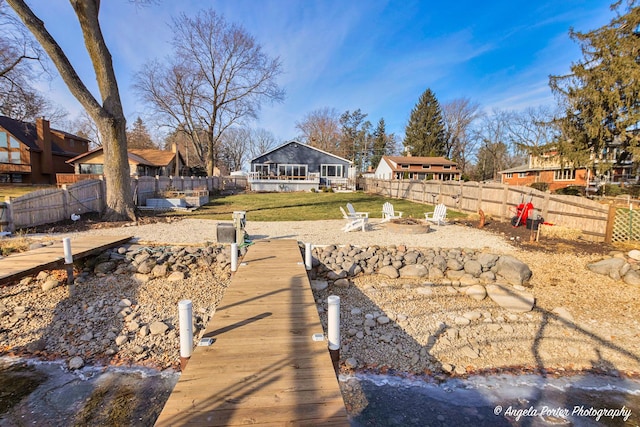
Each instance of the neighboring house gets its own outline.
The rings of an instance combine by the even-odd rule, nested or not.
[[[443,157],[425,157],[403,156],[383,156],[374,173],[374,177],[378,179],[397,180],[405,179],[414,180],[440,180],[445,181],[456,180],[460,180],[461,174],[455,162],[448,160]]]
[[[352,162],[343,158],[297,141],[289,141],[251,160],[249,179],[252,191],[300,191],[317,189],[321,186],[336,187],[348,187],[356,185],[350,178],[354,178]]]
[[[589,176],[588,171],[586,167],[576,167],[563,161],[556,151],[550,151],[541,155],[529,155],[527,164],[497,172],[501,175],[501,183],[510,185],[527,186],[539,182],[548,184],[548,189],[552,191],[571,186],[579,186],[586,187]]]
[[[128,149],[128,160],[131,176],[180,176],[180,172],[184,164],[184,160],[180,154],[176,155],[175,147],[170,151],[151,149]],[[68,160],[69,164],[73,165],[73,171],[79,175],[103,175],[104,171],[104,156],[103,147],[98,148]]]
[[[73,168],[66,162],[71,158],[88,151],[89,140],[60,130],[50,128],[50,122],[42,118],[38,118],[35,124],[19,121],[0,115],[0,182],[9,183],[56,184],[56,173],[73,173]]]

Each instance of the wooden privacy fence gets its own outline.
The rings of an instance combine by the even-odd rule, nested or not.
[[[539,191],[529,187],[513,186],[497,183],[488,183],[453,181],[421,181],[362,179],[361,186],[365,192],[396,198],[400,198],[423,203],[432,204],[442,203],[451,208],[459,211],[476,213],[480,210],[494,218],[503,221],[510,221],[515,214],[515,207],[522,202],[531,202],[535,209],[534,218],[539,216],[549,223],[581,231],[585,238],[594,241],[617,241],[613,237],[613,227],[616,208],[612,205],[602,203],[578,196],[560,195]]]
[[[106,182],[102,179],[81,180],[71,185],[63,185],[58,189],[45,189],[32,192],[19,197],[11,198],[7,197],[6,203],[0,203],[0,230],[13,232],[17,229],[32,227],[57,222],[71,218],[72,213],[79,215],[89,212],[102,212],[105,206]],[[137,206],[145,205],[147,199],[165,191],[205,190],[212,191],[238,191],[246,189],[246,178],[242,177],[140,177],[131,179],[131,184],[134,200]]]

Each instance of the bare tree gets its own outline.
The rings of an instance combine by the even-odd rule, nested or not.
[[[73,133],[90,140],[90,148],[93,149],[102,146],[102,140],[98,129],[95,123],[89,115],[83,110],[79,116],[78,116],[68,124],[69,129],[73,129]]]
[[[250,140],[249,147],[250,155],[253,157],[257,157],[260,155],[269,151],[275,147],[277,143],[276,139],[273,134],[269,131],[262,128],[252,129],[249,135]]]
[[[38,91],[34,88],[33,83],[40,80],[45,81],[50,77],[47,67],[46,56],[42,49],[19,20],[13,14],[7,13],[7,7],[4,1],[0,0],[0,114],[22,121],[33,121],[37,117],[45,116],[51,121],[60,121],[68,114],[63,109],[54,105]]]
[[[491,179],[496,180],[498,176],[499,171],[513,166],[522,160],[522,159],[513,155],[513,148],[509,141],[508,124],[510,117],[509,113],[497,110],[494,110],[492,115],[482,117],[478,126],[474,129],[473,138],[477,148],[476,155],[477,160],[476,165],[476,179],[483,180]]]
[[[248,118],[255,118],[264,101],[281,101],[284,97],[284,91],[275,82],[281,71],[281,64],[278,58],[269,58],[252,36],[241,27],[229,23],[211,9],[201,11],[193,19],[183,14],[174,19],[171,26],[174,54],[162,63],[156,61],[148,64],[137,74],[135,88],[156,114],[161,125],[184,132],[193,141],[200,157],[206,157],[207,174],[213,174],[215,164],[220,152],[220,140],[226,130]]]
[[[305,143],[309,145],[331,153],[335,153],[339,150],[339,146],[341,137],[340,122],[340,117],[336,110],[328,107],[324,107],[307,113],[301,121],[296,123],[296,127],[301,133],[300,137]]]
[[[250,131],[245,128],[230,128],[222,135],[221,142],[222,161],[226,167],[230,172],[233,171],[241,170],[244,163],[246,161],[249,150],[250,138]]]
[[[107,192],[105,218],[111,220],[136,219],[130,181],[130,171],[127,154],[126,133],[126,121],[124,116],[116,78],[110,54],[105,42],[98,19],[100,0],[70,0],[79,22],[87,51],[93,66],[102,100],[101,105],[82,81],[62,49],[46,28],[43,21],[36,16],[23,0],[6,0],[47,53],[58,70],[65,84],[95,122],[103,139],[104,155],[104,168]]]
[[[479,104],[474,102],[467,98],[458,98],[443,104],[442,109],[442,113],[446,131],[447,139],[445,151],[447,157],[457,162],[463,174],[465,173],[468,164],[470,160],[469,156],[475,147],[474,140],[472,137],[472,124],[483,115]]]
[[[534,151],[538,151],[556,140],[559,135],[559,128],[555,121],[553,112],[547,106],[542,106],[535,108],[528,108],[520,112],[513,112],[509,114],[509,120],[506,121],[506,128],[510,139],[514,148],[517,153],[526,154]]]

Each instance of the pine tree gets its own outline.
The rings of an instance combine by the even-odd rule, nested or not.
[[[377,128],[373,131],[372,140],[372,148],[371,165],[375,168],[377,167],[381,159],[384,155],[388,154],[388,137],[386,133],[386,127],[385,122],[383,118],[381,118],[378,123]]]
[[[157,145],[153,142],[149,133],[144,123],[139,116],[133,123],[131,131],[127,131],[127,140],[128,148],[141,149],[158,149]]]
[[[549,77],[551,88],[563,103],[566,109],[566,115],[561,121],[565,139],[571,142],[572,149],[594,149],[598,151],[615,139],[623,143],[626,148],[640,147],[640,135],[637,131],[640,120],[640,8],[635,0],[624,3],[629,5],[625,14],[620,14],[619,10],[623,2],[619,1],[613,4],[612,9],[618,14],[609,24],[595,30],[584,33],[571,30],[569,36],[581,46],[583,60],[572,64],[570,75]]]
[[[435,96],[431,90],[427,89],[421,96],[418,102],[411,112],[410,118],[405,130],[405,134],[404,145],[406,150],[414,156],[444,156],[446,153],[446,133],[441,108]]]

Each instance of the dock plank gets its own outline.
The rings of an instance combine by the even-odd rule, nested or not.
[[[26,276],[35,274],[42,270],[47,270],[64,267],[64,250],[62,240],[58,240],[51,245],[19,253],[13,254],[0,259],[0,284],[5,284],[19,279]],[[111,247],[117,246],[127,242],[133,237],[131,236],[126,237],[118,236],[90,236],[86,237],[71,238],[71,250],[74,260],[99,253]]]
[[[187,365],[157,421],[155,426],[196,425],[219,426],[252,424],[269,425],[349,425],[340,389],[327,347],[326,341],[312,341],[312,335],[323,331],[297,242],[293,240],[271,240],[251,245],[203,336],[215,338],[212,346],[195,348]]]

